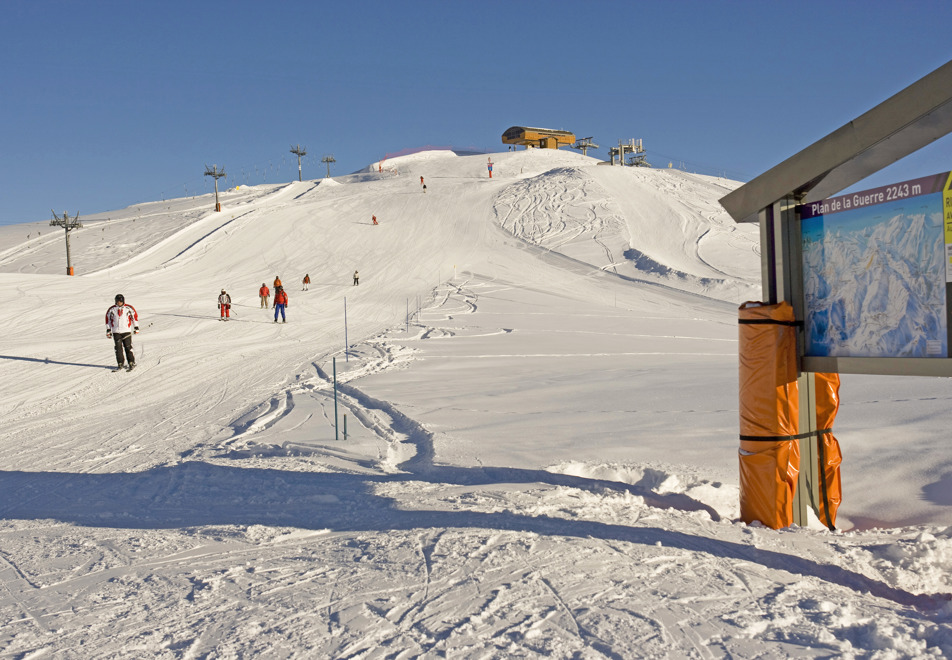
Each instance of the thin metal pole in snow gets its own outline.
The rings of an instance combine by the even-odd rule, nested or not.
[[[409,332],[409,298],[407,298],[406,305],[406,329],[407,335]]]
[[[349,362],[349,345],[347,329],[347,313],[346,296],[344,299],[344,310],[345,332],[345,362]]]
[[[337,395],[336,361],[336,356],[333,359],[333,375],[334,397],[335,426],[335,440],[339,440],[338,418]]]

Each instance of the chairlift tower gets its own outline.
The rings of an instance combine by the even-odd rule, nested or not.
[[[321,162],[327,164],[327,177],[325,178],[330,178],[330,164],[336,162],[336,161],[332,153],[323,157]]]
[[[642,144],[642,139],[631,140],[630,144],[631,148],[629,151],[630,155],[627,162],[628,166],[642,167],[646,167],[650,168],[652,166],[646,161],[647,156]]]
[[[595,149],[599,148],[599,145],[592,143],[592,136],[584,138],[579,138],[576,143],[569,148],[580,150],[583,152],[583,156],[587,156],[587,149],[591,148]]]
[[[219,202],[218,187],[218,178],[227,177],[223,167],[220,171],[217,168],[217,164],[210,167],[206,165],[204,175],[213,177],[215,182],[215,189],[216,201],[215,210],[220,213],[221,209],[221,206]]]
[[[83,227],[78,220],[78,214],[69,219],[68,213],[64,211],[62,219],[51,209],[54,218],[50,223],[51,226],[61,226],[65,228],[66,244],[67,268],[67,275],[71,276],[75,274],[71,265],[70,244],[70,238],[69,234],[70,230]]]
[[[619,164],[623,166],[626,165],[625,154],[633,154],[628,160],[628,165],[633,166],[650,167],[646,160],[646,154],[642,143],[642,139],[630,139],[627,144],[619,140],[618,147],[613,147],[609,148],[609,155],[611,160],[611,164],[614,165],[616,156],[619,156]]]
[[[299,144],[297,146],[290,149],[290,153],[297,155],[299,175],[299,181],[302,181],[301,157],[306,155],[306,149],[301,147]]]

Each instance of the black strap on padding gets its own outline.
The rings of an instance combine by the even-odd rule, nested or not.
[[[828,433],[832,433],[832,429],[819,429],[814,431],[793,435],[771,436],[761,436],[739,435],[739,439],[743,441],[789,441],[803,439],[813,437]]]
[[[820,495],[826,520],[822,521],[830,531],[836,531],[835,525],[832,522],[830,514],[830,506],[827,479],[826,478],[826,464],[824,442],[818,442],[818,459],[820,470]],[[832,429],[828,432],[832,435]],[[822,431],[817,433],[823,434]]]
[[[737,324],[754,325],[776,325],[800,327],[803,327],[803,322],[798,320],[790,321],[786,321],[766,319],[739,319]]]

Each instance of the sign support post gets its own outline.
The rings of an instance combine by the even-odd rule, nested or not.
[[[771,305],[786,301],[792,305],[796,319],[803,319],[802,257],[801,253],[800,220],[797,208],[797,196],[789,195],[760,211],[762,267],[762,298]],[[818,471],[816,428],[815,374],[802,371],[803,327],[797,329],[798,355],[799,431],[804,437],[798,440],[801,459],[797,485],[793,501],[793,522],[803,528],[808,525],[808,508],[818,502]]]

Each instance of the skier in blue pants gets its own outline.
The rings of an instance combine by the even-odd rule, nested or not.
[[[282,319],[282,323],[286,322],[285,314],[285,310],[288,304],[288,297],[282,286],[278,286],[276,289],[274,299],[274,307],[275,313],[274,318],[274,322],[277,323],[279,312]]]

